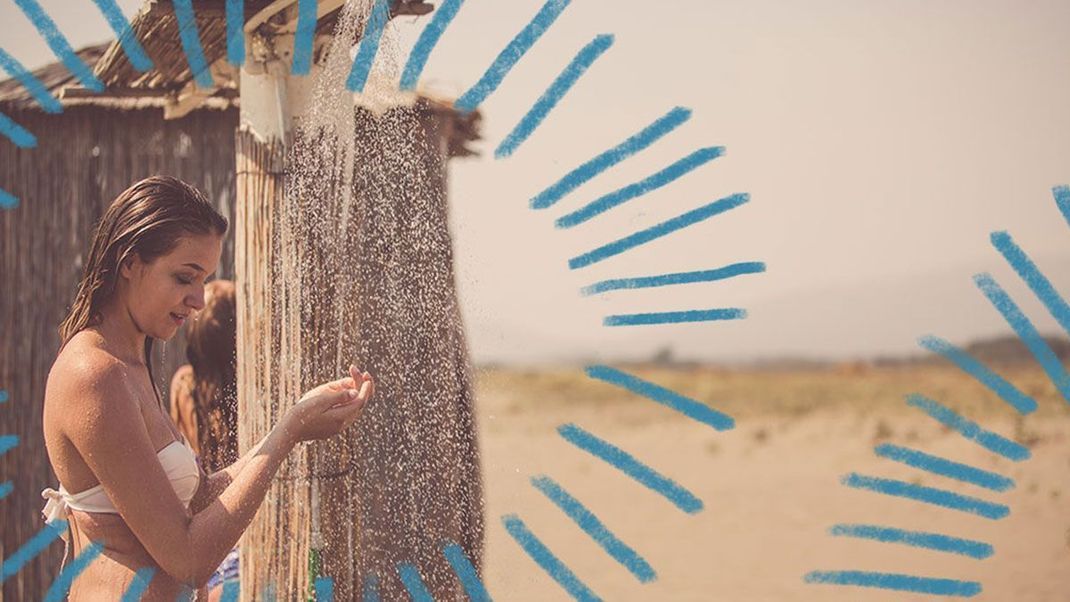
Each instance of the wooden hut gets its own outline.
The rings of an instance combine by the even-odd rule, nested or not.
[[[283,146],[240,129],[238,71],[226,63],[224,0],[195,1],[199,36],[216,85],[206,89],[195,85],[179,41],[177,21],[169,0],[149,0],[133,20],[133,29],[156,67],[142,74],[133,69],[118,43],[89,47],[78,53],[107,88],[99,94],[81,88],[60,63],[34,73],[63,104],[62,114],[46,114],[16,81],[0,82],[0,109],[37,136],[37,148],[22,149],[0,142],[0,186],[21,199],[17,208],[0,212],[1,273],[10,291],[0,299],[0,320],[11,344],[0,348],[0,385],[11,397],[0,409],[0,433],[19,435],[19,446],[0,458],[0,476],[13,480],[15,489],[0,505],[0,557],[8,557],[42,527],[40,490],[55,483],[44,448],[40,415],[45,378],[59,345],[57,329],[73,296],[94,224],[112,199],[133,181],[152,174],[172,174],[201,188],[232,223],[218,275],[239,280],[239,331],[258,335],[240,342],[239,367],[242,451],[259,439],[287,406],[256,403],[279,390],[279,385],[242,369],[242,364],[278,367],[279,358],[263,360],[280,338],[279,317],[270,312],[276,249],[269,242],[276,224],[265,218],[282,199],[287,169]],[[334,529],[327,539],[322,573],[337,577],[337,599],[356,599],[364,576],[399,561],[422,562],[404,547],[376,557],[376,550],[415,521],[428,520],[427,541],[413,544],[439,553],[442,536],[457,541],[478,564],[482,546],[482,512],[478,461],[466,463],[464,475],[440,463],[455,452],[476,458],[467,360],[455,296],[445,208],[446,164],[448,158],[473,154],[467,144],[478,138],[478,114],[459,115],[446,103],[422,97],[414,104],[389,111],[387,115],[358,114],[358,136],[384,119],[405,121],[417,135],[391,143],[414,145],[433,194],[418,208],[400,187],[387,199],[372,198],[370,190],[354,192],[363,203],[396,204],[412,220],[438,224],[430,236],[446,236],[428,257],[441,263],[433,281],[442,287],[410,279],[401,284],[416,316],[421,295],[438,295],[445,313],[417,315],[420,329],[395,318],[382,324],[414,342],[402,355],[366,346],[353,348],[388,383],[375,410],[381,421],[411,421],[410,427],[439,442],[422,450],[420,474],[445,478],[438,484],[475,501],[462,507],[384,508],[371,498],[390,499],[389,490],[375,491],[375,479],[395,478],[386,451],[400,430],[354,433],[339,447],[319,446],[300,459],[319,457],[321,467],[339,460],[354,468],[342,477],[323,480],[314,495],[361,496],[358,517],[350,506],[329,505],[324,520],[349,522],[348,529]],[[308,502],[311,486],[280,478],[256,520],[243,550],[243,599],[274,583],[284,598],[308,581],[309,516],[295,495]],[[388,374],[428,350],[426,338],[438,319],[448,319],[459,353],[445,360],[456,368],[444,414],[403,404],[388,405],[416,387],[432,386],[425,380],[406,388]],[[41,598],[58,569],[60,550],[54,546],[3,583],[0,601]],[[164,368],[156,377],[163,392],[175,368],[185,361],[184,341],[177,337],[161,352]],[[361,525],[378,524],[376,535],[357,546],[361,559],[341,558],[339,537],[361,540]],[[358,315],[345,317],[351,325],[374,318],[383,298],[367,287]],[[463,451],[451,437],[433,436],[444,416],[471,438]],[[340,0],[327,1],[316,31],[323,36],[333,30]],[[396,0],[392,14],[424,14],[432,8],[425,2]],[[392,177],[379,165],[358,170],[357,179]],[[247,19],[271,4],[268,0],[245,0]],[[400,591],[394,575],[383,575],[385,599]],[[313,370],[291,385],[298,390],[319,376]],[[391,244],[406,245],[405,230],[394,230]],[[357,451],[374,454],[355,465],[347,454]],[[395,277],[373,269],[367,282]],[[442,571],[435,569],[429,585],[442,586]],[[281,14],[263,25],[268,30],[286,20]],[[357,154],[378,151],[364,146]]]

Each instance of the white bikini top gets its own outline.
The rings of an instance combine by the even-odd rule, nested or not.
[[[157,456],[180,500],[187,509],[200,483],[200,473],[195,453],[183,435],[183,440],[175,440],[157,452]],[[48,524],[58,520],[67,520],[70,509],[86,512],[120,514],[100,484],[81,492],[73,494],[67,492],[61,483],[58,491],[49,487],[42,491],[42,498],[47,500],[42,512]],[[62,538],[67,538],[65,529]]]

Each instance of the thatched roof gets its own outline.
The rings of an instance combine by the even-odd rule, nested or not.
[[[86,105],[125,110],[156,108],[172,109],[182,94],[191,88],[193,77],[179,39],[177,22],[171,0],[147,0],[130,24],[155,67],[141,74],[133,68],[118,41],[87,46],[76,52],[106,86],[104,92],[98,93],[82,88],[76,78],[60,61],[35,70],[33,74],[64,107]],[[225,0],[193,0],[199,35],[207,63],[213,66],[213,78],[217,87],[209,90],[198,90],[201,96],[175,117],[195,109],[225,109],[237,107],[239,103],[237,70],[226,62],[226,41]],[[475,153],[468,145],[479,138],[480,115],[478,111],[467,114],[458,113],[447,100],[420,94],[435,112],[450,117],[449,152],[450,156],[467,156]],[[40,106],[16,78],[0,81],[0,109],[41,110]],[[422,0],[396,0],[391,16],[427,14],[433,7]],[[340,11],[336,9],[319,19],[316,32],[327,33],[333,31]],[[269,4],[271,0],[244,0],[247,19]],[[274,25],[269,21],[262,26],[269,28]]]

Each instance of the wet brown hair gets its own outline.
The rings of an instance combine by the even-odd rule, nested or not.
[[[236,338],[236,308],[235,289],[232,281],[216,280],[206,285],[206,305],[187,326],[187,354],[194,376],[192,398],[197,424],[197,439],[201,459],[211,471],[221,470],[237,459]]]
[[[117,196],[105,212],[96,229],[75,299],[59,330],[62,349],[75,334],[88,327],[100,324],[102,307],[115,295],[120,266],[135,253],[143,262],[150,262],[174,249],[183,235],[226,234],[228,222],[196,188],[171,176],[154,176],[136,182]],[[151,377],[151,355],[153,339],[146,336],[144,353]]]

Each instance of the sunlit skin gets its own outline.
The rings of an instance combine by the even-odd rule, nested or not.
[[[136,256],[120,267],[115,295],[102,309],[102,322],[74,335],[58,356],[49,374],[44,403],[44,430],[49,459],[59,480],[69,492],[79,493],[100,483],[120,514],[71,512],[72,542],[76,554],[91,540],[105,543],[105,552],[74,582],[70,600],[119,599],[138,569],[150,567],[157,569],[143,600],[174,600],[191,583],[205,596],[203,585],[254,517],[279,465],[298,442],[329,438],[351,425],[375,390],[371,376],[351,366],[349,376],[311,389],[285,414],[269,434],[231,466],[211,475],[204,474],[188,510],[182,505],[155,453],[181,437],[155,395],[142,352],[146,336],[166,341],[204,306],[204,286],[218,267],[223,239],[212,234],[182,237],[170,252],[147,263]]]

